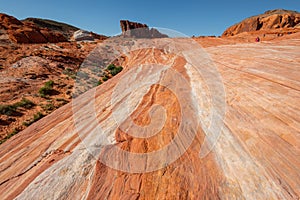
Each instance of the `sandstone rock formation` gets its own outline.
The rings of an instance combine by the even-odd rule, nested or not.
[[[68,40],[67,39],[64,35],[57,31],[53,31],[47,28],[42,28],[37,26],[33,23],[29,22],[26,21],[22,22],[15,18],[11,16],[9,16],[5,14],[0,14],[0,29],[2,30],[2,34],[6,34],[11,41],[18,43],[46,43],[51,42],[49,43],[65,42]]]
[[[149,28],[146,24],[136,23],[138,22],[133,22],[126,20],[120,20],[120,24],[123,36],[133,37],[140,38],[163,38],[168,37],[167,35],[160,33],[157,29],[153,28],[149,29]]]
[[[119,147],[128,152],[143,153],[153,152],[170,143],[176,135],[182,119],[181,107],[175,94],[167,88],[155,83],[138,102],[133,113],[120,124],[116,124],[112,111],[122,109],[129,97],[137,98],[141,93],[138,89],[131,95],[124,89],[115,98],[115,103],[110,102],[113,90],[124,75],[137,65],[159,63],[173,66],[187,81],[188,87],[181,92],[186,92],[186,98],[183,106],[197,110],[197,105],[204,106],[199,115],[205,114],[205,110],[212,104],[204,99],[192,101],[192,98],[201,96],[206,91],[205,82],[194,70],[183,57],[176,57],[163,51],[148,49],[139,50],[128,55],[124,65],[126,69],[119,75],[94,90],[89,91],[50,115],[29,127],[0,146],[0,199],[172,199],[300,199],[300,160],[300,140],[299,136],[300,126],[299,104],[300,92],[299,67],[300,39],[296,38],[256,44],[242,43],[218,45],[218,39],[213,39],[216,43],[205,49],[214,62],[222,78],[226,95],[226,115],[224,119],[225,126],[212,152],[203,158],[199,158],[199,151],[205,136],[203,125],[196,131],[196,135],[188,149],[178,160],[158,170],[147,173],[129,173],[116,170],[105,165],[98,160],[102,155],[128,166],[128,160],[120,160],[109,152],[114,147]],[[125,132],[121,130],[120,126],[126,126],[130,117],[139,126],[151,125],[151,107],[158,104],[164,107],[167,115],[163,129],[157,135],[150,138],[137,138],[129,135],[131,127]],[[126,88],[138,88],[134,81],[140,80],[149,81],[157,80],[166,80],[169,84],[178,82],[162,68],[157,71],[148,66],[142,70],[134,70],[128,78]],[[178,49],[190,45],[185,39],[178,39]],[[185,135],[181,135],[181,143],[176,143],[179,149],[186,141]],[[148,160],[144,167],[150,167],[156,160]],[[74,111],[78,113],[79,127],[74,118]],[[102,133],[97,129],[97,124],[104,129]],[[201,55],[190,53],[189,57],[197,57]],[[93,101],[95,105],[94,110],[89,110]],[[160,157],[167,159],[172,153]],[[99,157],[95,157],[90,154],[95,152]],[[191,130],[183,128],[185,134]]]
[[[90,32],[83,30],[77,30],[79,31],[75,31],[71,39],[75,41],[93,41],[97,39],[100,40],[108,39],[107,38],[106,36],[96,34],[92,32]]]
[[[148,41],[165,48],[169,44],[175,44],[166,49],[140,48],[116,58],[124,68],[122,72],[96,88],[88,91],[12,137],[0,146],[0,199],[181,199],[300,199],[300,193],[300,102],[299,58],[300,50],[300,33],[292,34],[259,43],[248,43],[252,35],[245,32],[236,37],[208,38],[181,38],[137,39],[143,48]],[[32,110],[20,110],[24,115],[22,120],[43,109],[40,104],[46,105],[50,102],[55,105],[70,95],[74,82],[72,77],[84,59],[96,46],[96,42],[66,42],[55,44],[14,44],[0,43],[0,100],[15,102],[25,95],[38,105]],[[202,158],[199,154],[207,137],[212,142],[216,136],[206,131],[212,117],[208,111],[223,107],[225,102],[226,112],[222,121],[224,125],[210,153]],[[39,33],[45,30],[10,17],[5,16],[1,24],[13,24],[6,28],[0,27],[0,41],[12,36],[6,33],[13,28],[22,40],[30,42],[26,35],[24,26],[32,28],[35,41],[43,41]],[[96,62],[100,52],[110,54],[115,52],[105,48],[112,44],[114,50],[129,48],[135,41],[117,37],[114,43],[104,42],[102,51],[94,51],[89,55],[93,58],[85,63],[96,67],[103,66]],[[191,63],[192,59],[200,59],[199,66],[210,69],[215,65],[222,81],[222,90],[226,95],[209,91],[208,87],[216,73],[200,74]],[[54,89],[61,94],[45,99],[36,96],[36,90],[50,79],[55,81]],[[12,117],[3,118],[0,114],[0,134],[5,124],[23,123]],[[147,27],[142,27],[149,31],[127,36],[152,38],[156,34]],[[144,155],[135,160],[125,154],[116,154],[111,150],[117,148],[136,155]],[[124,22],[124,36],[139,26]],[[132,135],[134,128],[141,134],[154,131],[156,134],[148,138]],[[154,157],[150,156],[170,144],[175,148]],[[155,164],[160,165],[158,169],[147,172],[136,172],[142,169],[151,169]],[[174,50],[190,49],[184,54],[169,53]],[[198,47],[197,42],[203,46],[208,55],[204,54]],[[214,103],[209,97],[225,97]],[[167,162],[178,152],[182,153],[177,159]],[[189,126],[196,122],[201,122],[197,127]],[[172,67],[174,73],[169,73],[168,66]],[[117,170],[120,166],[130,171]],[[184,81],[173,76],[179,74]],[[181,93],[184,98],[180,99],[177,92]],[[110,161],[112,166],[107,165],[104,161]],[[222,118],[217,111],[216,118]],[[189,148],[182,152],[182,146]],[[92,70],[94,76],[98,70]],[[131,112],[127,113],[129,107]]]
[[[29,23],[34,24],[34,25],[39,27],[40,28],[46,28],[52,31],[58,32],[62,34],[69,40],[70,40],[72,36],[75,31],[79,30],[80,29],[71,25],[60,22],[55,21],[46,19],[34,18],[27,18],[23,20],[20,21],[24,23]]]
[[[244,32],[261,31],[280,30],[282,29],[286,31],[284,33],[291,31],[291,29],[299,27],[300,21],[300,13],[296,12],[297,11],[279,10],[270,10],[272,11],[268,11],[261,15],[251,17],[246,19],[241,22],[234,25],[225,30],[222,36],[231,36],[239,34]]]

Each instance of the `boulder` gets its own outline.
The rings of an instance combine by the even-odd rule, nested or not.
[[[73,35],[73,40],[78,41],[94,41],[94,37],[92,36],[90,32],[83,30],[77,30],[79,31],[75,31]]]
[[[95,33],[83,30],[77,30],[79,31],[75,31],[72,37],[72,40],[75,41],[93,41],[97,39],[98,40],[103,40],[109,38],[103,35],[99,35]]]

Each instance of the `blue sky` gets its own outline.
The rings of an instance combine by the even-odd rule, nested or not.
[[[0,0],[0,12],[15,16],[19,19],[23,19],[27,17],[35,17],[51,19],[71,24],[83,29],[106,35],[115,35],[120,33],[119,19],[126,19],[145,23],[150,26],[155,27],[169,28],[190,36],[195,35],[221,35],[226,28],[238,22],[247,17],[262,13],[267,10],[280,8],[300,11],[300,0],[294,0],[208,0],[204,1],[200,0],[196,1],[187,0],[183,1],[175,0],[171,1],[155,0],[148,1],[138,0],[108,0],[104,1],[78,0],[69,1],[65,0],[53,0],[49,1],[37,0]]]

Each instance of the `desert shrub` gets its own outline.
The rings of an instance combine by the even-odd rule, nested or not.
[[[17,109],[17,107],[21,107],[29,109],[35,106],[35,104],[31,101],[25,98],[21,98],[23,99],[21,101],[14,104],[13,107],[14,105]]]
[[[104,81],[104,82],[108,80],[109,79],[105,76],[106,77],[102,77],[102,81]]]
[[[107,69],[111,71],[112,70],[116,67],[114,64],[111,64],[107,66]]]
[[[121,72],[123,69],[123,67],[121,66],[117,67],[116,67],[110,71],[112,76],[114,76]]]
[[[51,111],[55,109],[55,107],[51,102],[50,104],[46,104],[41,106],[45,111]]]
[[[44,85],[44,86],[39,89],[39,93],[41,97],[46,97],[48,95],[52,95],[50,94],[54,91],[53,90],[54,81],[50,80],[51,81],[47,81]]]
[[[20,107],[26,108],[29,109],[35,106],[35,104],[31,101],[25,98],[24,98],[19,102],[15,103],[12,105],[0,105],[0,114],[4,115],[11,116],[15,113],[16,113],[17,108]]]
[[[107,66],[107,71],[108,69],[110,73],[113,77],[114,76],[123,70],[123,67],[121,66],[117,67],[113,64],[111,64]]]
[[[35,114],[34,113],[33,119],[32,119],[28,121],[23,122],[24,127],[25,126],[29,126],[40,119],[44,117],[45,115],[40,112],[39,112]]]
[[[102,83],[102,81],[100,79],[97,83],[97,85],[101,85]]]
[[[53,88],[54,82],[55,81],[50,80],[45,83],[45,87],[52,88]]]
[[[16,112],[17,107],[13,105],[0,105],[0,114],[11,116],[12,114]]]

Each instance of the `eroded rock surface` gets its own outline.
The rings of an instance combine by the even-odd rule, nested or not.
[[[163,51],[155,51],[151,49],[139,50],[128,55],[123,71],[116,77],[96,88],[78,97],[73,104],[68,104],[28,128],[0,146],[0,199],[177,199],[299,199],[300,195],[300,158],[300,126],[299,109],[300,89],[299,70],[300,38],[293,38],[271,42],[253,43],[217,44],[219,40],[205,49],[213,60],[222,78],[226,95],[226,114],[224,120],[225,126],[212,152],[203,158],[199,158],[199,152],[205,136],[204,127],[199,127],[196,131],[196,135],[186,152],[173,163],[155,171],[146,173],[129,173],[113,169],[100,162],[98,158],[103,155],[126,165],[127,160],[119,160],[109,153],[111,148],[117,146],[129,152],[146,153],[155,151],[170,143],[175,136],[181,121],[181,105],[173,92],[158,84],[154,85],[144,94],[130,117],[137,125],[144,126],[151,124],[149,116],[152,106],[158,104],[164,107],[167,115],[163,129],[151,138],[134,138],[119,128],[127,124],[127,118],[119,125],[115,124],[111,113],[128,97],[125,90],[117,95],[115,103],[110,103],[113,90],[124,75],[135,66],[143,64],[160,63],[164,65],[170,65],[187,80],[186,99],[183,105],[193,108],[200,105],[204,110],[195,110],[200,116],[205,117],[205,110],[211,106],[209,101],[193,98],[202,96],[205,90],[205,80],[195,72],[183,57],[176,57]],[[164,69],[153,71],[149,70],[135,70],[128,80],[128,88],[135,88],[134,80],[149,80],[149,73],[156,80],[175,81]],[[79,115],[80,127],[74,123],[73,108]],[[104,128],[102,135],[95,131],[98,124]],[[98,157],[92,156],[90,150],[95,148]],[[95,110],[90,110],[91,102],[95,102]],[[182,39],[179,43],[183,47],[188,44]],[[138,89],[133,97],[141,96]],[[151,166],[151,159],[144,166]],[[160,156],[166,159],[170,154]],[[183,134],[182,143],[186,142]],[[97,141],[102,136],[106,139]],[[93,118],[95,113],[97,120]]]

